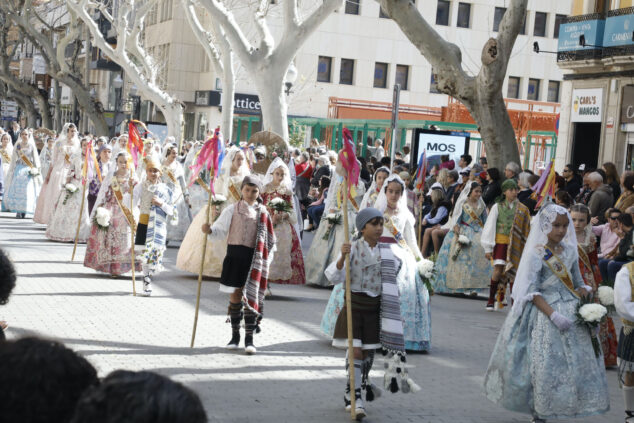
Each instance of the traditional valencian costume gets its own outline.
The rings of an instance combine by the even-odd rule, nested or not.
[[[204,167],[195,181],[188,189],[190,196],[191,213],[195,216],[199,213],[202,208],[206,206],[210,194],[209,181],[209,171]],[[194,163],[203,145],[196,143],[188,153],[185,159],[184,165],[185,181],[189,181],[191,176],[191,170],[190,168]]]
[[[305,261],[307,283],[323,286],[331,286],[323,271],[336,258],[344,241],[343,215],[341,210],[343,197],[343,169],[338,161],[336,174],[332,176],[323,216],[315,235]],[[348,210],[349,222],[353,222],[358,211],[359,200],[365,191],[365,187],[361,179],[348,198]],[[350,225],[349,231],[352,238],[354,229],[353,225]]]
[[[245,324],[245,352],[253,355],[256,351],[253,342],[253,335],[262,318],[264,297],[269,275],[269,267],[275,251],[276,239],[271,218],[266,208],[258,203],[250,204],[243,199],[226,207],[211,228],[210,238],[214,241],[226,239],[227,251],[224,258],[220,282],[221,291],[229,293],[241,292],[242,302],[229,302],[229,314],[232,330],[232,338],[227,347],[229,349],[237,349],[240,341],[240,325],[243,316]],[[260,183],[257,177],[248,175],[243,179],[242,186],[247,185],[256,186],[260,191]]]
[[[71,166],[67,174],[67,179],[63,189],[60,191],[55,208],[52,213],[47,226],[46,237],[51,240],[61,242],[70,242],[74,241],[76,235],[77,225],[81,215],[81,220],[79,233],[77,238],[79,243],[85,243],[90,233],[90,217],[88,211],[88,204],[85,197],[87,194],[82,188],[82,170],[84,162],[83,149],[70,156]],[[83,201],[82,194],[84,195]]]
[[[63,126],[62,131],[53,148],[52,163],[49,171],[47,175],[42,175],[44,182],[37,203],[33,219],[35,223],[48,224],[58,199],[67,181],[68,173],[72,166],[71,157],[80,152],[80,142],[76,132],[75,124],[68,123]],[[68,137],[72,130],[72,137]]]
[[[375,171],[373,176],[371,185],[365,193],[361,202],[360,206],[360,210],[370,207],[374,207],[374,205],[383,185],[383,183],[390,174],[390,170],[386,167],[381,167]]]
[[[20,139],[13,148],[10,164],[4,178],[4,200],[2,204],[3,210],[11,211],[17,213],[18,217],[24,217],[34,213],[37,200],[42,182],[41,173],[41,166],[36,146],[32,137],[25,130],[20,134]]]
[[[271,164],[264,179],[262,198],[265,205],[272,216],[281,215],[283,220],[279,221],[274,227],[277,242],[276,247],[276,253],[269,270],[269,283],[290,284],[305,284],[304,262],[297,223],[297,214],[294,207],[292,184],[288,168],[282,159],[278,157]],[[275,210],[274,202],[285,202],[289,208],[287,212]],[[284,172],[283,180],[276,184],[274,173],[278,169]]]
[[[11,136],[7,133],[5,133],[0,136],[0,172],[2,172],[2,178],[5,182],[5,185],[9,177],[9,169],[11,165],[12,160],[11,160],[13,152],[13,146]]]
[[[444,240],[436,261],[436,270],[433,282],[434,291],[438,293],[471,293],[486,292],[492,271],[490,263],[486,258],[480,242],[483,228],[487,219],[487,213],[486,206],[483,200],[479,198],[475,207],[467,201],[474,187],[480,187],[476,182],[469,182],[462,191],[457,201],[449,223],[450,230]],[[453,230],[456,225],[459,229],[459,236]],[[466,241],[461,244],[460,240]]]
[[[634,423],[634,262],[630,262],[622,267],[616,275],[614,287],[614,302],[617,313],[622,318],[623,326],[620,333],[618,345],[619,369],[618,373],[620,385],[623,391],[625,405],[626,423]]]
[[[401,195],[395,210],[389,210],[385,190],[389,182],[396,182],[404,188],[405,184],[398,175],[390,175],[383,184],[383,188],[376,201],[376,208],[384,214],[385,222],[381,242],[395,244],[399,247],[393,250],[403,264],[403,269],[397,276],[397,283],[400,294],[400,310],[403,323],[405,344],[406,349],[416,351],[428,351],[431,347],[431,322],[430,295],[419,274],[417,262],[422,256],[419,250],[414,233],[414,218],[408,210],[405,197]],[[343,287],[339,285],[334,288],[332,292],[321,322],[321,328],[323,332],[332,336],[337,318],[344,303]]]
[[[140,260],[142,264],[144,287],[143,292],[145,296],[150,296],[152,291],[151,286],[152,277],[163,270],[162,262],[166,244],[167,224],[174,212],[173,199],[173,193],[160,179],[154,184],[147,178],[143,183],[137,185],[134,189],[134,200],[139,208],[139,220],[136,232],[135,244],[144,246]],[[155,169],[161,170],[161,166],[155,158],[151,157],[145,161],[146,170]],[[153,198],[157,199],[160,205],[153,204]]]
[[[162,167],[162,180],[173,193],[175,204],[175,215],[178,219],[173,219],[167,230],[167,240],[170,242],[178,242],[182,241],[189,226],[192,221],[192,213],[189,207],[189,193],[185,181],[183,168],[176,158],[177,145],[171,144],[166,146]],[[170,153],[175,155],[172,161],[168,165]]]
[[[117,176],[117,162],[119,157],[123,157],[127,164],[128,155],[124,150],[117,155],[109,173],[105,176],[97,197],[91,216],[92,229],[87,244],[84,266],[112,275],[120,275],[131,270],[131,250],[132,246],[131,229],[136,225],[133,212],[130,208],[130,184],[136,185],[138,182],[128,167],[124,176]],[[109,225],[103,228],[98,221],[105,212],[99,209],[106,209],[108,216]],[[141,263],[135,259],[135,270],[141,271]]]
[[[208,242],[205,258],[203,275],[213,277],[221,277],[222,265],[227,249],[225,239],[216,239],[213,243],[202,233],[200,229],[207,219],[207,206],[205,205],[195,217],[187,232],[179,249],[176,265],[177,268],[191,273],[198,274],[200,270],[201,254],[203,242]],[[217,219],[223,209],[240,200],[240,189],[242,181],[250,172],[242,151],[236,147],[229,147],[223,161],[218,179],[214,183],[214,187],[217,198],[224,198],[225,200],[220,206],[216,215]],[[237,166],[237,170],[231,171],[234,161]]]
[[[489,363],[484,382],[486,397],[509,410],[532,414],[534,423],[553,418],[577,418],[605,413],[609,408],[609,399],[605,371],[601,357],[597,360],[592,344],[590,332],[586,325],[576,323],[579,300],[578,289],[583,287],[590,292],[591,287],[584,285],[579,269],[576,237],[571,217],[565,209],[552,203],[542,207],[531,230],[519,267],[512,293],[514,303],[503,325]],[[557,247],[552,249],[547,245],[553,222],[561,215],[568,217],[568,228],[565,236]],[[533,303],[538,295],[555,311],[549,316]]]
[[[116,167],[116,156],[113,161],[105,163],[101,162],[101,153],[104,151],[108,151],[112,152],[112,148],[110,145],[104,144],[99,149],[96,155],[98,162],[99,174],[95,173],[89,182],[87,199],[88,203],[88,210],[91,215],[102,184],[103,177],[108,174],[111,167]],[[100,181],[99,175],[101,174],[102,178]]]
[[[481,243],[485,253],[492,253],[493,266],[504,266],[502,278],[506,281],[491,279],[487,309],[492,311],[496,304],[496,293],[498,308],[502,308],[504,303],[504,294],[508,282],[512,291],[513,282],[530,228],[530,211],[517,198],[510,203],[505,199],[504,194],[508,189],[518,189],[517,183],[512,179],[506,179],[502,185],[503,197],[492,206],[481,236]]]

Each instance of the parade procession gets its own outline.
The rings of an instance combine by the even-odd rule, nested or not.
[[[160,423],[340,421],[540,423],[556,421],[634,423],[634,145],[632,53],[619,42],[634,22],[634,5],[627,1],[566,0],[561,2],[412,0],[229,1],[225,0],[1,0],[0,5],[0,392],[0,423]]]

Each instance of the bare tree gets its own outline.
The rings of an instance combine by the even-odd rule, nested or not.
[[[232,13],[221,0],[198,0],[224,30],[227,38],[234,52],[255,84],[261,103],[264,128],[269,129],[281,135],[288,144],[287,104],[284,92],[284,80],[289,67],[300,47],[326,18],[343,4],[343,0],[325,0],[313,2],[317,7],[305,17],[301,17],[298,8],[299,0],[285,0],[282,5],[284,26],[282,35],[277,45],[267,23],[267,14],[271,0],[259,0],[259,5],[253,17],[258,36],[258,43],[252,45]]]
[[[10,70],[10,66],[11,62],[19,60],[19,47],[23,40],[17,26],[11,24],[9,20],[5,19],[0,19],[0,80],[7,85],[9,92],[14,93],[18,96],[24,97],[24,102],[28,102],[32,98],[37,102],[40,112],[43,127],[50,129],[52,128],[52,118],[47,95],[41,92],[37,86],[28,82],[22,80]],[[29,118],[29,125],[33,126],[37,123]],[[32,114],[35,110],[34,106],[32,109],[27,110],[27,113]]]
[[[227,39],[223,28],[216,22],[212,22],[209,30],[205,29],[198,17],[195,0],[182,0],[183,5],[189,24],[197,39],[201,44],[217,74],[221,76],[222,84],[222,131],[225,139],[231,140],[232,135],[233,123],[235,86],[236,80],[235,73],[233,52]]]
[[[34,0],[1,0],[0,5],[0,11],[19,27],[22,32],[38,49],[42,55],[47,65],[47,73],[52,77],[70,88],[82,109],[89,116],[95,127],[97,135],[105,135],[109,133],[101,105],[91,97],[89,88],[83,78],[81,71],[75,68],[77,53],[68,58],[66,56],[66,49],[75,45],[75,52],[79,51],[80,24],[73,14],[66,11],[64,5],[54,4],[47,2],[34,2]],[[59,23],[62,17],[68,20],[68,24],[62,28],[67,32],[58,40],[57,34],[61,26],[50,19],[53,14]]]
[[[159,3],[158,0],[120,0],[117,4],[117,11],[112,10],[106,1],[78,0],[66,0],[68,6],[87,26],[93,38],[93,44],[103,51],[108,57],[119,65],[125,70],[127,77],[131,79],[145,97],[154,103],[162,112],[166,121],[168,129],[168,135],[174,136],[177,141],[181,141],[184,110],[184,105],[162,88],[158,82],[158,64],[145,49],[143,44],[142,35],[145,28],[145,18],[152,8]],[[107,42],[97,23],[93,18],[95,11],[99,11],[104,18],[109,21],[116,33],[117,42],[114,46]]]
[[[528,0],[512,0],[500,23],[497,38],[490,38],[484,45],[481,56],[482,67],[476,76],[469,75],[462,67],[462,60],[460,48],[442,38],[418,11],[417,6],[408,0],[377,0],[385,13],[395,21],[408,38],[432,66],[438,90],[461,101],[467,108],[476,122],[485,145],[488,159],[491,167],[503,168],[508,161],[519,162],[519,153],[514,132],[503,97],[502,88],[513,46],[520,31],[525,17]]]

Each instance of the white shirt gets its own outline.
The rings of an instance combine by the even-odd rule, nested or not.
[[[335,284],[345,283],[346,280],[345,263],[341,270],[337,268],[337,262],[341,259],[342,255],[340,252],[336,260],[331,263],[326,269],[324,273],[328,280]],[[357,242],[363,242],[371,253],[373,258],[380,259],[380,250],[377,243],[373,248],[363,239],[360,240],[352,243],[351,248],[350,257],[352,258],[355,254],[357,250]],[[380,295],[380,293],[357,289],[353,289],[354,281],[351,281],[351,291],[356,292],[363,293],[371,297],[376,297]],[[380,285],[381,281],[376,282]]]
[[[634,322],[634,304],[632,301],[632,296],[629,271],[624,265],[616,275],[614,286],[614,300],[617,313],[624,319]]]

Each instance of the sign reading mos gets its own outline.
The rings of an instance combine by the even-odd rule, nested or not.
[[[414,132],[412,145],[413,151],[412,158],[414,167],[416,166],[419,158],[425,149],[430,165],[437,164],[440,160],[440,155],[447,155],[457,164],[461,155],[468,153],[469,147],[470,136],[469,132],[438,131],[423,129],[416,129]],[[437,159],[431,159],[436,155]]]

